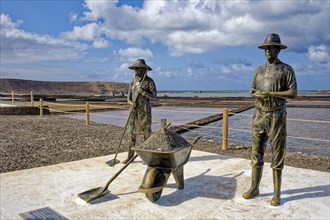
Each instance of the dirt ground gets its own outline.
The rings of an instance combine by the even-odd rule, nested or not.
[[[1,115],[0,138],[0,153],[1,157],[0,164],[0,173],[7,172],[61,163],[111,154],[115,153],[119,143],[123,128],[116,126],[96,123],[92,122],[89,126],[85,126],[85,121],[81,120],[67,118],[60,115],[30,116],[9,116]],[[285,164],[291,166],[322,171],[330,172],[330,158],[304,154],[305,153],[287,153]],[[238,146],[230,146],[229,151],[220,151],[220,143],[200,140],[194,147],[195,150],[199,150],[236,157],[250,159],[250,148]],[[119,152],[127,151],[127,138],[125,135]],[[271,153],[268,151],[265,156],[266,162],[270,162]],[[142,143],[142,137],[138,137],[138,143]],[[190,143],[194,139],[188,139]]]

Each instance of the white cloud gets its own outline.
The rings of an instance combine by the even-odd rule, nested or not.
[[[113,8],[117,6],[114,6],[117,4],[119,0],[109,1],[101,1],[89,0],[85,0],[85,5],[84,3],[85,8],[89,9],[88,11],[84,12],[84,19],[88,21],[89,20],[91,21],[96,20],[102,17]]]
[[[93,22],[85,25],[81,27],[78,26],[74,27],[72,31],[62,33],[61,36],[65,39],[73,40],[77,41],[79,40],[90,41],[95,48],[104,48],[108,47],[109,44],[107,40],[103,37],[102,36],[107,34],[107,30],[106,30],[99,24],[95,22]]]
[[[91,78],[92,73],[83,69],[82,69],[60,65],[53,66],[49,65],[36,65],[33,63],[27,63],[23,64],[17,65],[4,64],[6,65],[1,65],[0,70],[1,74],[1,78],[16,78],[32,80],[53,81],[89,81],[97,79],[97,75],[93,74],[93,78]]]
[[[319,63],[329,62],[329,47],[328,49],[325,45],[321,45],[319,46],[310,46],[308,49],[308,58],[312,61],[321,62]]]
[[[329,40],[329,25],[319,25],[328,23],[329,17],[329,4],[325,1],[310,1],[306,0],[296,1],[256,1],[246,0],[228,1],[198,0],[194,1],[178,0],[173,1],[163,0],[146,0],[142,8],[140,9],[125,5],[117,6],[118,1],[97,1],[85,0],[85,11],[80,19],[74,12],[69,15],[72,21],[81,20],[85,21],[85,25],[75,27],[70,31],[62,33],[59,39],[45,35],[38,35],[31,33],[27,33],[19,29],[20,21],[12,22],[8,16],[1,15],[1,24],[8,39],[16,37],[32,40],[39,44],[71,44],[75,41],[84,41],[97,49],[109,47],[109,40],[121,40],[134,45],[142,45],[145,40],[155,43],[159,42],[167,46],[171,55],[176,56],[192,53],[199,54],[214,50],[221,47],[246,45],[247,46],[255,46],[261,43],[268,33],[276,32],[281,35],[283,44],[288,45],[289,49],[306,50],[311,45],[326,44]],[[76,44],[68,48],[77,47],[87,46],[82,44]],[[39,59],[46,57],[42,55]]]
[[[113,81],[126,82],[130,82],[130,81],[133,77],[134,76],[134,72],[131,70],[127,68],[131,65],[132,65],[132,63],[128,63],[124,62],[117,68],[113,70],[114,69],[110,69],[105,72],[108,72],[110,76],[111,74],[111,80],[109,81]]]
[[[163,70],[155,68],[155,72],[153,74],[155,80],[159,82],[167,82],[171,81],[176,82],[181,82],[184,84],[188,85],[192,83],[203,85],[212,84],[216,82],[220,83],[222,85],[229,86],[225,84],[229,82],[234,82],[238,87],[245,88],[249,88],[253,76],[253,72],[256,67],[253,67],[249,64],[239,64],[235,63],[220,64],[216,66],[198,61],[198,66],[194,61],[188,65],[183,66],[173,69],[167,70]],[[210,89],[208,86],[203,89]]]
[[[73,22],[77,21],[79,16],[78,15],[78,14],[71,12],[69,15],[70,21]]]
[[[114,79],[117,81],[125,82],[129,82],[132,78],[134,75],[134,71],[130,70],[128,67],[135,63],[137,59],[141,58],[145,59],[146,63],[153,68],[153,64],[149,59],[153,57],[153,53],[148,49],[136,48],[128,47],[130,48],[123,49],[117,50],[119,51],[113,51],[114,55],[121,63],[118,68],[117,67],[114,71],[111,69],[108,71],[111,76],[112,74],[112,79]],[[153,72],[155,72],[154,69]]]
[[[173,78],[177,78],[178,75],[177,72],[171,71],[163,71],[157,70],[157,76],[163,78],[169,78],[167,79]]]
[[[279,33],[284,43],[288,45],[289,49],[306,51],[308,45],[324,43],[328,41],[329,33],[329,28],[326,24],[329,20],[329,6],[328,1],[311,1],[307,0],[295,1],[260,1],[244,0],[230,1],[198,0],[194,1],[178,0],[173,1],[163,0],[146,0],[142,8],[138,9],[125,5],[120,7],[116,7],[117,1],[89,1],[85,0],[86,10],[83,19],[94,22],[102,20],[104,27],[107,31],[107,38],[123,40],[128,43],[139,45],[146,39],[152,42],[160,42],[168,47],[172,55],[179,56],[188,53],[202,53],[226,46],[256,45],[261,43],[268,33],[274,32]]]
[[[84,55],[84,51],[89,47],[87,45],[72,41],[59,38],[55,38],[48,35],[41,35],[24,31],[19,28],[21,21],[13,22],[8,15],[1,14],[0,32],[1,42],[0,40],[1,50],[1,56],[2,62],[7,63],[28,63],[41,61],[54,60],[59,60],[78,59]]]
[[[151,50],[149,49],[144,49],[136,47],[128,47],[130,48],[123,49],[117,50],[119,51],[114,51],[114,54],[119,56],[119,59],[122,60],[126,61],[135,62],[137,58],[142,58],[146,60],[146,63],[148,58],[152,58],[153,56],[153,54]]]
[[[302,75],[327,74],[325,70],[329,71],[329,47],[330,33],[328,24],[329,18],[329,6],[328,1],[311,1],[307,0],[293,1],[282,0],[270,1],[237,0],[233,1],[197,0],[192,1],[182,0],[146,0],[141,8],[135,8],[127,5],[117,6],[118,0],[112,1],[105,1],[85,0],[85,13],[79,13],[82,17],[72,12],[69,16],[72,22],[82,21],[83,25],[77,26],[57,37],[27,32],[20,28],[22,21],[12,21],[8,15],[1,14],[0,24],[1,50],[2,64],[30,63],[39,61],[74,60],[83,58],[88,49],[103,49],[114,45],[117,49],[112,54],[108,51],[92,53],[94,57],[88,57],[83,61],[91,64],[103,61],[109,69],[102,69],[101,73],[106,74],[120,81],[130,79],[132,72],[127,68],[139,58],[145,58],[148,65],[153,67],[153,76],[163,79],[184,81],[188,84],[193,80],[208,82],[214,81],[219,79],[237,81],[242,84],[249,84],[253,70],[252,63],[244,60],[224,60],[227,55],[222,53],[223,60],[209,65],[202,63],[198,69],[188,65],[176,68],[164,66],[160,68],[152,64],[152,59],[159,56],[156,51],[149,49],[144,45],[155,44],[155,49],[158,44],[165,45],[168,49],[168,53],[173,56],[180,56],[188,54],[201,54],[221,48],[241,46],[254,47],[262,43],[268,33],[274,32],[280,34],[283,43],[290,48],[286,51],[304,52],[311,62],[305,64],[297,73]],[[240,57],[239,53],[233,57]]]
[[[74,27],[74,29],[70,32],[66,32],[62,33],[62,36],[65,38],[72,40],[80,40],[93,41],[98,35],[98,33],[100,29],[98,25],[94,22],[92,23],[90,23],[82,27]]]
[[[214,30],[215,31],[204,31],[200,32],[196,31],[193,31],[189,33],[184,31],[177,31],[170,34],[168,36],[166,43],[170,49],[170,54],[174,56],[178,56],[183,55],[188,53],[192,53],[199,54],[216,49],[215,44],[217,44],[218,38],[220,34],[218,31]]]
[[[326,80],[324,80],[329,78],[329,67],[330,69],[329,63],[325,63],[327,64],[306,64],[308,65],[294,64],[292,65],[295,71],[296,75],[299,81],[299,77],[306,77],[310,76],[312,77],[319,76],[326,77],[322,80],[327,82],[324,82],[320,81],[320,83],[325,83],[330,81]]]
[[[15,22],[13,22],[9,16],[1,13],[0,18],[1,18],[0,20],[0,24],[2,28],[2,29],[7,30],[14,30],[22,24],[24,22],[21,20],[19,20]]]
[[[103,39],[98,39],[94,40],[93,44],[92,44],[94,48],[100,49],[101,48],[107,48],[109,46],[109,42],[107,40]]]
[[[123,71],[122,70],[128,71],[127,70],[129,66],[129,64],[128,63],[124,63],[120,65],[119,70]]]

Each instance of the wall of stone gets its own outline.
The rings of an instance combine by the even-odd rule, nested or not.
[[[0,110],[0,115],[40,115],[40,109],[37,107],[20,106],[16,107],[16,106],[14,107],[1,107]],[[43,114],[50,114],[49,110],[48,109],[44,109],[43,112]]]

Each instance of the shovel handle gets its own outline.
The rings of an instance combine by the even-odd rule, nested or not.
[[[132,112],[136,110],[131,109],[133,110],[131,112],[130,110],[129,116],[125,125],[124,130],[121,136],[119,144],[116,150],[115,156],[113,160],[116,161],[116,160],[119,150],[120,147],[124,136],[127,128],[127,126],[132,115]]]
[[[113,160],[114,162],[115,163],[119,150],[120,147],[125,133],[127,128],[127,126],[132,115],[132,112],[137,110],[133,109],[132,109],[129,114],[126,124],[124,128],[124,132],[123,132],[121,137],[120,140],[119,144],[116,150],[115,156]],[[141,81],[141,86],[144,81],[148,72],[148,71],[147,69]],[[136,96],[134,101],[133,99],[133,103],[136,103],[137,98]]]
[[[104,190],[106,190],[109,186],[112,181],[116,179],[123,170],[127,168],[126,167],[138,157],[137,153],[133,158],[132,158],[116,173],[115,174],[112,178],[107,181],[104,187]]]

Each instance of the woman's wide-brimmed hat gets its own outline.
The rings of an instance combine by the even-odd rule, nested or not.
[[[132,65],[128,67],[128,68],[133,70],[137,68],[145,68],[149,70],[150,71],[153,69],[147,65],[144,59],[137,59],[136,63],[135,63]]]
[[[270,35],[269,33],[265,40],[263,44],[259,46],[258,47],[258,48],[263,49],[267,48],[269,46],[277,46],[281,48],[281,49],[285,49],[288,47],[285,45],[281,44],[281,40],[279,35],[274,33],[271,33]]]

